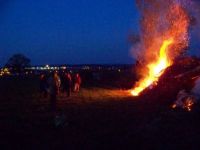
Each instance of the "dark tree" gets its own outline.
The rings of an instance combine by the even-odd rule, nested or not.
[[[30,66],[30,62],[31,62],[29,58],[28,58],[22,54],[15,54],[11,57],[10,57],[6,65],[5,65],[6,67],[11,68],[11,70],[15,73],[21,73],[25,68],[26,67]]]

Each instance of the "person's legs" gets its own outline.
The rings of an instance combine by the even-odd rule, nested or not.
[[[63,89],[63,96],[66,96],[67,94],[67,88],[65,86]]]
[[[80,84],[77,84],[77,92],[79,92],[80,88]]]
[[[74,91],[77,92],[77,83],[75,83],[74,87]]]

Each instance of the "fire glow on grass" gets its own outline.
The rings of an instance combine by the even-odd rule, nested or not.
[[[169,40],[165,40],[162,45],[159,52],[159,57],[156,63],[149,64],[148,67],[147,65],[149,72],[147,77],[139,81],[137,86],[132,90],[131,89],[131,94],[134,96],[138,96],[141,91],[142,91],[149,86],[155,82],[159,80],[158,79],[162,74],[166,68],[170,66],[172,63],[168,57],[167,52],[169,46],[173,43],[173,39],[167,39]]]

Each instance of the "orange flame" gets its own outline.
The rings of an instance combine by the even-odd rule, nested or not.
[[[189,18],[189,14],[185,6],[181,1],[171,0],[162,0],[156,1],[142,0],[138,0],[139,4],[142,15],[141,23],[140,42],[133,48],[136,59],[140,61],[141,63],[147,67],[143,67],[137,68],[137,73],[142,76],[140,80],[136,83],[135,87],[129,92],[134,96],[137,96],[146,88],[158,82],[160,76],[164,73],[165,69],[173,64],[173,60],[177,57],[184,53],[187,48],[189,44],[189,35],[188,35],[190,19]]]
[[[137,85],[132,91],[131,89],[131,94],[134,96],[138,96],[141,91],[142,91],[149,86],[155,82],[158,81],[158,77],[160,77],[163,73],[165,69],[171,65],[172,65],[172,63],[168,57],[167,52],[169,46],[173,43],[173,39],[171,38],[172,39],[165,40],[162,45],[159,52],[159,56],[158,60],[154,63],[147,65],[148,69],[148,76],[139,81],[138,87]]]

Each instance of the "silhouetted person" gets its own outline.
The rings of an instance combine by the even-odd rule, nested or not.
[[[57,83],[58,90],[57,91],[58,95],[60,92],[61,84],[61,80],[59,75],[57,71],[55,72],[55,76]]]
[[[59,82],[58,74],[55,72],[53,72],[50,76],[48,80],[49,87],[50,103],[50,109],[54,112],[56,112],[56,105],[57,97],[59,90],[60,80]]]
[[[71,95],[72,81],[71,74],[70,73],[66,73],[64,77],[63,84],[63,89],[65,93],[66,91],[67,96],[69,97]]]
[[[74,92],[79,92],[81,83],[81,78],[79,74],[77,73],[74,78]]]
[[[40,93],[42,97],[46,98],[47,96],[47,89],[48,87],[47,78],[45,74],[41,74],[40,77]]]

